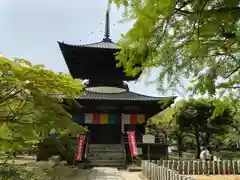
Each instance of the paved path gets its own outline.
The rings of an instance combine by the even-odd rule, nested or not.
[[[130,172],[126,170],[121,170],[120,173],[124,180],[142,180],[139,176],[141,172]]]
[[[99,167],[94,167],[96,168],[88,169],[89,170],[84,169],[80,169],[71,176],[70,176],[66,179],[71,180],[141,180],[139,177],[140,172],[130,172],[126,170],[121,170],[120,172],[117,168]]]
[[[89,174],[91,170],[81,169],[79,169],[71,175],[63,179],[66,180],[87,180]]]
[[[88,176],[87,180],[124,180],[121,175],[118,169],[116,168],[99,167],[94,167],[96,168],[92,168]]]

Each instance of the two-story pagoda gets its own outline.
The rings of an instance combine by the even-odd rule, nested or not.
[[[142,136],[145,132],[145,127],[147,119],[148,119],[162,110],[161,105],[161,101],[170,98],[168,97],[154,97],[138,94],[130,91],[126,82],[136,80],[140,75],[140,74],[136,77],[131,77],[126,75],[123,68],[117,68],[116,66],[115,53],[121,49],[110,39],[109,14],[107,10],[106,17],[105,35],[102,41],[90,44],[78,45],[74,45],[58,42],[62,53],[72,77],[87,80],[85,92],[83,96],[78,99],[78,101],[81,107],[74,107],[73,114],[74,120],[80,124],[88,127],[91,135],[90,135],[88,143],[88,158],[92,165],[106,165],[121,164],[129,154],[127,138],[125,136],[127,131],[131,130],[136,131],[138,147],[142,147],[142,153],[144,158],[147,158],[147,146],[144,145],[141,140]],[[167,145],[156,140],[155,144],[151,145],[151,158],[158,158],[167,152]],[[107,153],[106,150],[115,151],[115,154]],[[174,99],[173,97],[169,104],[170,105]],[[105,149],[104,153],[102,154],[103,149]],[[124,155],[120,156],[121,152]]]

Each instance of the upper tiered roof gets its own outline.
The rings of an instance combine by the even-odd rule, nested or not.
[[[73,78],[88,79],[106,79],[123,80],[128,81],[135,80],[140,76],[132,77],[126,75],[123,68],[116,68],[117,61],[115,59],[115,53],[121,50],[119,48],[110,38],[110,30],[109,15],[109,11],[106,12],[105,34],[103,40],[99,42],[89,44],[77,45],[67,44],[63,42],[58,42],[66,63],[71,74]]]

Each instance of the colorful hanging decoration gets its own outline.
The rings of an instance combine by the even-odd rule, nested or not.
[[[137,122],[138,124],[142,124],[145,123],[145,115],[143,114],[138,114],[137,117]]]
[[[100,124],[108,124],[108,114],[100,114]]]
[[[93,120],[93,114],[91,113],[86,113],[85,116],[85,124],[92,124]]]
[[[83,113],[81,114],[76,115],[78,116],[74,116],[74,121],[80,124],[117,124],[121,123],[122,125],[127,124],[141,124],[145,123],[145,115],[143,114],[121,114],[121,117],[119,117],[115,114],[99,113],[87,113],[83,114]]]
[[[93,116],[92,124],[100,124],[100,114],[96,113],[94,113]]]
[[[145,123],[145,115],[143,114],[122,114],[122,120],[124,124],[141,124]]]
[[[117,124],[117,118],[116,114],[109,114],[108,119],[109,117],[108,122],[108,124]]]
[[[130,124],[130,115],[128,114],[123,114],[121,115],[121,119],[123,123],[124,124]]]
[[[137,124],[137,115],[135,114],[131,114],[130,117],[130,124]]]

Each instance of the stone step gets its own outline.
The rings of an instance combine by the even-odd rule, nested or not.
[[[124,149],[123,145],[119,144],[89,144],[88,147],[89,150],[100,151],[108,151],[112,150],[110,151],[115,151],[124,150]]]
[[[101,163],[105,162],[103,163],[110,163],[111,164],[113,162],[120,163],[124,163],[124,161],[125,163],[124,158],[117,158],[109,159],[103,158],[99,158],[93,159],[95,158],[91,158],[89,159],[88,157],[88,160],[89,162],[94,164],[98,164],[100,162]]]
[[[94,160],[92,160],[87,162],[87,165],[98,166],[123,166],[125,165],[125,161],[123,159],[119,160],[114,159],[114,160],[98,159]]]
[[[96,149],[94,148],[103,149],[122,149],[125,147],[121,146],[89,146],[89,148]]]
[[[116,152],[107,152],[109,153],[103,152],[89,152],[88,151],[87,156],[100,157],[121,157],[119,156],[124,157],[125,156],[124,151],[118,151]]]
[[[87,169],[91,168],[96,167],[112,167],[110,168],[114,167],[120,169],[126,169],[126,167],[127,169],[126,164],[109,164],[101,165],[103,164],[96,165],[88,163],[89,164],[85,164],[85,168],[89,168]]]
[[[86,166],[94,167],[98,167],[102,166],[107,167],[112,167],[125,168],[125,162],[124,158],[125,156],[124,147],[120,144],[89,144],[88,148],[87,161]]]
[[[124,158],[124,156],[120,156],[116,157],[115,155],[115,157],[111,157],[99,156],[88,156],[88,158],[87,159],[91,161],[92,160],[123,160]]]
[[[122,152],[125,150],[122,148],[116,148],[118,149],[112,148],[101,148],[93,147],[95,148],[89,147],[88,150],[88,152],[100,152],[98,153],[103,152],[107,152],[105,153],[114,152]]]
[[[92,147],[111,147],[109,148],[114,147],[112,148],[118,147],[122,147],[122,145],[120,144],[90,144],[87,146]]]

